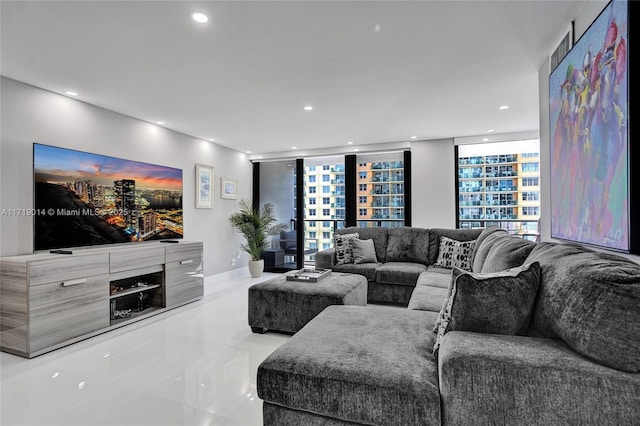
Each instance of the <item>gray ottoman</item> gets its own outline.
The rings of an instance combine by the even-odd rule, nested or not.
[[[249,287],[248,314],[248,322],[253,332],[258,333],[263,333],[268,330],[272,330],[290,333],[296,333],[329,305],[355,305],[366,306],[367,298],[367,279],[362,275],[334,272],[329,276],[324,278],[317,282],[287,281],[285,275]]]
[[[298,333],[268,356],[257,368],[257,394],[263,401],[263,421],[265,426],[296,425],[327,425],[441,426],[440,396],[438,382],[438,367],[432,353],[436,335],[431,329],[439,313],[378,306],[332,306],[327,308]]]

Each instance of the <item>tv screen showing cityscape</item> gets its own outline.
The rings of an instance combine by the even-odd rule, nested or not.
[[[34,143],[34,250],[42,250],[165,239],[183,238],[183,217],[182,198],[183,182],[181,169],[145,163],[69,149]]]

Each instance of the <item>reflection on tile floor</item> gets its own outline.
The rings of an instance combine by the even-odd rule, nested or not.
[[[247,290],[250,285],[271,278],[275,274],[266,274],[258,279],[251,279],[247,271],[246,276],[225,280],[208,277],[205,281],[205,296],[202,300],[157,316],[29,360],[4,353],[0,353],[0,424],[4,426],[31,425],[123,425],[224,425],[255,426],[262,425],[262,403],[256,394],[256,370],[261,361],[276,348],[288,340],[289,336],[273,333],[253,334],[247,323]]]

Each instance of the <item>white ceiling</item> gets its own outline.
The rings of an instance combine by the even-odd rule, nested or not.
[[[538,130],[538,71],[556,42],[587,0],[573,1],[207,1],[1,1],[2,75],[59,93],[74,89],[79,93],[78,99],[150,122],[165,121],[165,127],[242,151],[262,153],[300,149],[343,147],[351,140],[354,146],[417,139],[434,139],[485,134],[489,128],[499,133]],[[210,19],[206,24],[196,24],[190,17],[195,10],[206,13]],[[506,111],[497,110],[503,103],[512,106]],[[305,112],[303,106],[312,104],[314,111]]]

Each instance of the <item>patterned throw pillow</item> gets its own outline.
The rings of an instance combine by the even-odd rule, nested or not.
[[[341,264],[353,263],[353,253],[351,241],[360,237],[358,233],[353,233],[351,234],[336,234],[334,237],[334,245],[337,263],[338,265]]]
[[[470,241],[457,241],[444,236],[442,236],[440,241],[438,258],[434,266],[437,267],[451,269],[455,267],[468,271],[470,271],[472,266],[471,261],[473,250],[476,240]]]
[[[433,354],[437,358],[439,349],[445,334],[455,330],[492,334],[515,335],[523,335],[527,333],[535,301],[540,284],[541,270],[538,261],[518,267],[495,273],[471,273],[455,268],[452,273],[452,284],[450,294],[436,323],[437,333]]]

